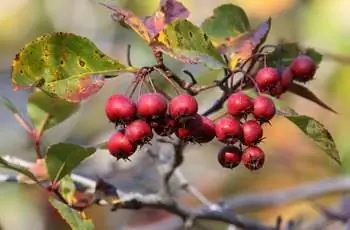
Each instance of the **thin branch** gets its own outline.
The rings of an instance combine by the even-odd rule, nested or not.
[[[29,123],[24,119],[23,119],[21,115],[17,113],[14,113],[13,115],[17,122],[25,129],[28,134],[32,134],[32,129],[33,129]]]
[[[204,205],[214,210],[216,209],[217,210],[221,208],[216,204],[207,199],[196,187],[190,184],[183,174],[179,169],[177,169],[174,174],[178,180],[182,189],[183,189],[194,196],[195,197]]]

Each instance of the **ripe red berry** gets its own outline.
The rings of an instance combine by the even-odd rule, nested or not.
[[[228,144],[233,144],[235,143],[242,138],[243,132],[240,122],[235,118],[230,116],[226,116],[216,121],[215,126],[215,130],[217,139],[222,142]]]
[[[197,115],[198,116],[201,118],[200,126],[196,127],[192,127],[195,128],[196,139],[197,143],[207,143],[213,140],[216,135],[215,128],[215,124],[213,121],[206,117],[205,116]]]
[[[290,67],[285,68],[282,72],[280,82],[283,89],[285,90],[289,89],[290,85],[291,86],[294,76],[292,72]]]
[[[176,130],[176,133],[177,137],[186,141],[198,143],[207,143],[214,139],[215,135],[215,125],[213,121],[206,117],[197,114],[194,118],[188,120],[180,127]]]
[[[262,149],[256,146],[248,146],[243,152],[242,157],[242,161],[246,168],[252,171],[257,170],[263,167],[265,159],[265,155]]]
[[[257,72],[255,78],[256,84],[258,85],[259,89],[264,90],[262,91],[268,90],[276,84],[280,79],[280,75],[279,71],[275,68],[269,67],[264,67]]]
[[[294,79],[301,82],[306,82],[312,79],[315,73],[317,68],[316,64],[311,57],[310,57],[306,55],[300,55],[294,59],[290,66],[292,72],[294,76]]]
[[[274,116],[276,112],[276,109],[274,104],[272,100],[266,96],[260,95],[261,96],[257,96],[253,101],[253,114],[255,118],[263,122],[266,122],[272,119]]]
[[[273,96],[278,97],[280,96],[288,90],[292,84],[293,78],[294,77],[290,69],[290,67],[286,67],[281,73],[281,76],[279,82],[274,85],[269,91],[269,94]]]
[[[243,132],[243,136],[242,141],[244,145],[255,145],[259,143],[260,142],[263,135],[263,130],[260,124],[255,120],[247,120],[242,126]]]
[[[218,161],[222,167],[232,169],[236,167],[240,164],[241,160],[242,154],[241,150],[234,146],[225,146],[219,151],[218,156]]]
[[[183,94],[178,96],[177,96],[172,99],[169,104],[169,113],[172,119],[177,120],[181,119],[182,118],[191,117],[196,115],[198,111],[198,104],[195,98],[195,97],[192,96],[188,94]]]
[[[227,101],[227,109],[228,113],[232,115],[237,117],[246,115],[252,111],[253,107],[253,102],[251,97],[242,92],[238,92],[229,96],[228,100]]]
[[[158,93],[146,93],[142,95],[139,98],[137,105],[137,114],[142,117],[152,119],[156,119],[160,117],[164,116],[167,110],[167,102],[165,98],[162,94]]]
[[[137,146],[131,143],[127,137],[122,133],[121,132],[117,132],[111,136],[107,144],[107,147],[111,155],[115,156],[118,160],[121,159],[128,159],[136,150]]]
[[[128,125],[125,130],[125,135],[129,140],[132,143],[138,144],[142,144],[148,142],[152,139],[153,135],[152,129],[148,123],[142,120],[136,120],[128,124]]]
[[[105,107],[105,112],[107,117],[110,121],[115,123],[120,124],[131,121],[135,119],[136,113],[136,106],[134,102],[129,98],[123,95],[117,94],[113,94],[115,95],[110,96],[107,101]]]
[[[175,132],[177,126],[177,122],[174,120],[170,118],[171,117],[167,115],[151,122],[151,126],[155,132],[156,133],[161,136],[169,136]]]

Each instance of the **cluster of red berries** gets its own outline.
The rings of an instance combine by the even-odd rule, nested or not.
[[[110,137],[107,146],[111,154],[118,159],[127,159],[136,151],[137,147],[149,142],[153,136],[153,132],[161,136],[169,136],[175,133],[181,138],[191,142],[194,138],[200,143],[209,142],[214,138],[215,133],[211,136],[206,135],[205,122],[210,120],[197,114],[198,106],[196,99],[192,95],[185,94],[174,97],[169,103],[163,95],[159,93],[146,93],[139,96],[137,104],[127,96],[118,94],[112,95],[107,101],[105,109],[106,114],[109,120],[122,128]],[[202,137],[197,136],[194,132],[203,133]],[[186,127],[196,126],[192,128],[184,128],[187,123]]]
[[[262,95],[253,98],[240,91],[230,95],[227,101],[227,115],[215,121],[215,122],[205,116],[198,114],[198,103],[194,97],[188,94],[183,94],[176,96],[169,101],[161,93],[146,93],[141,95],[136,103],[129,97],[118,94],[113,95],[107,100],[105,111],[109,120],[119,127],[118,131],[111,136],[107,144],[109,152],[118,159],[128,159],[136,150],[140,146],[149,142],[153,137],[154,133],[164,137],[174,134],[183,141],[201,144],[211,142],[214,138],[227,145],[218,153],[218,161],[223,167],[231,169],[239,165],[242,160],[245,167],[251,170],[257,170],[263,166],[265,158],[264,152],[257,146],[263,138],[262,124],[268,122],[274,117],[276,110],[274,103],[269,97]],[[260,91],[267,92],[272,95],[279,89],[287,90],[293,79],[305,82],[313,77],[316,67],[312,59],[306,56],[298,56],[292,64],[281,73],[273,68],[265,67],[257,72],[255,79]]]
[[[265,155],[262,149],[257,146],[263,138],[263,130],[261,125],[267,122],[273,118],[276,112],[275,106],[273,102],[269,97],[262,95],[257,96],[253,99],[242,92],[233,93],[228,99],[227,104],[227,111],[229,115],[221,119],[216,122],[216,134],[218,140],[228,144],[218,153],[218,160],[223,167],[232,168],[238,166],[242,161],[246,168],[253,170],[259,169],[263,166],[265,159]],[[260,92],[268,94],[272,96],[278,97],[287,91],[291,85],[293,81],[303,82],[304,83],[312,79],[316,71],[317,67],[312,58],[306,55],[300,55],[293,60],[291,64],[282,71],[276,68],[268,67],[261,68],[256,74],[254,79],[257,87]],[[253,119],[246,119],[250,114]],[[239,147],[232,145],[238,142]],[[246,146],[242,151],[242,145]]]
[[[290,65],[282,70],[275,68],[269,67],[265,67],[261,69],[256,73],[255,80],[257,86],[260,92],[267,93],[273,96],[278,97],[287,91],[291,85],[293,81],[296,81],[304,83],[309,81],[313,79],[315,73],[317,68],[316,64],[310,56],[304,55],[300,55],[295,58]]]

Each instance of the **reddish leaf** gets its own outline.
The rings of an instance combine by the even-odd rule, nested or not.
[[[141,18],[137,16],[132,12],[128,10],[115,5],[114,6],[110,6],[103,3],[100,3],[100,4],[113,11],[112,15],[112,19],[116,21],[124,23],[134,30],[140,37],[148,43],[150,42],[151,38],[151,36],[148,29],[145,25]]]
[[[237,63],[243,62],[253,55],[265,41],[269,33],[271,26],[271,17],[268,20],[260,24],[256,29],[233,38],[231,37],[227,38],[225,43],[221,44],[218,48],[222,54],[228,54],[230,61],[230,65],[233,69]]]
[[[337,114],[337,112],[318,98],[314,93],[304,86],[296,83],[292,83],[291,87],[289,89],[290,92],[297,95],[309,100],[330,111],[336,114]]]
[[[148,29],[152,37],[153,37],[159,33],[164,27],[166,25],[172,22],[177,19],[185,19],[189,17],[189,12],[188,10],[182,3],[175,0],[162,0],[160,6],[160,7],[152,16],[148,16],[143,19],[145,25]]]

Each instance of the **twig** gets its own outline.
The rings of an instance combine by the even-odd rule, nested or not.
[[[195,197],[203,204],[213,210],[219,210],[220,208],[217,204],[213,203],[204,196],[197,188],[190,184],[183,174],[179,169],[177,169],[174,174],[179,181],[181,187],[186,191],[191,194]]]
[[[37,159],[41,159],[44,157],[41,150],[41,138],[48,121],[49,121],[50,115],[51,114],[46,114],[46,116],[45,116],[37,129],[33,129],[32,132],[32,136],[35,147],[36,155],[37,155]]]
[[[30,124],[24,119],[23,119],[21,115],[17,113],[14,113],[13,115],[17,122],[25,129],[27,133],[31,135],[32,131],[32,128]]]
[[[164,183],[166,192],[169,196],[171,194],[170,183],[169,183],[171,178],[175,172],[178,167],[182,164],[184,159],[183,154],[183,150],[185,147],[185,142],[179,139],[174,144],[174,157],[172,165],[168,172],[165,173],[164,178]]]

